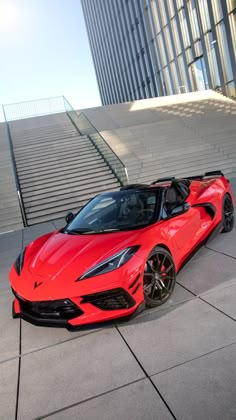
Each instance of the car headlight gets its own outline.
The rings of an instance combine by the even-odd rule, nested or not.
[[[15,264],[15,268],[18,275],[20,275],[20,273],[21,273],[24,261],[24,258],[25,250],[22,250],[18,257],[17,258]]]
[[[120,267],[129,261],[132,257],[137,251],[139,249],[140,245],[129,247],[115,254],[107,259],[96,265],[84,273],[80,278],[75,281],[77,281],[85,279],[103,274],[107,273],[119,268]]]

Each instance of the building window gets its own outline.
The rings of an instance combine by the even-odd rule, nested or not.
[[[181,9],[179,13],[180,25],[183,38],[184,46],[186,49],[189,45],[190,47],[190,40],[189,35],[188,28],[186,20],[186,16],[185,11],[184,9]]]
[[[232,36],[233,48],[235,60],[236,62],[236,15],[232,13],[229,15],[229,19],[231,31]]]
[[[225,81],[229,81],[233,79],[233,75],[228,46],[224,22],[222,21],[221,23],[216,26],[217,33],[217,37],[218,39],[220,51],[222,64],[224,76]]]
[[[192,31],[193,33],[193,39],[196,40],[200,38],[200,32],[197,13],[196,7],[195,0],[192,0],[188,2],[188,7],[190,19]]]
[[[158,70],[161,68],[161,62],[159,53],[158,49],[157,40],[155,37],[154,41],[153,39],[151,43],[150,46],[151,44],[152,53],[153,53],[152,55],[154,59],[154,65],[157,71]]]
[[[215,23],[219,22],[223,17],[223,14],[221,4],[221,0],[214,0],[212,3],[214,17]]]
[[[178,56],[181,52],[182,51],[181,46],[179,35],[179,33],[177,25],[176,18],[173,18],[171,21],[171,25],[172,33],[174,41],[175,49],[176,49],[176,53]]]
[[[207,33],[206,32],[211,29],[211,27],[209,13],[208,7],[207,0],[198,0],[199,8],[199,9],[201,20],[203,31],[203,33]]]
[[[165,84],[167,92],[167,95],[170,95],[174,93],[172,88],[171,83],[169,71],[168,67],[165,67],[163,70]]]
[[[158,0],[158,2],[161,18],[162,22],[162,26],[165,26],[167,23],[167,18],[165,6],[166,0]]]
[[[178,67],[180,76],[181,84],[179,88],[181,93],[184,93],[189,91],[188,85],[188,81],[186,73],[186,69],[183,57],[183,55],[180,55],[177,59]]]
[[[190,66],[190,75],[194,89],[199,91],[201,90],[205,90],[209,88],[208,80],[205,65],[205,61],[203,57],[202,57],[194,61]]]
[[[175,11],[173,1],[176,1],[174,0],[167,0],[167,4],[170,18],[171,18],[175,15]]]
[[[150,4],[152,12],[154,23],[156,35],[157,34],[160,32],[161,28],[159,17],[159,16],[156,3],[155,0],[151,0]]]
[[[207,53],[207,57],[209,64],[213,88],[219,87],[221,83],[220,84],[220,79],[218,66],[217,61],[215,48],[216,48],[217,41],[213,39],[213,35],[210,31],[205,37],[205,42]]]
[[[169,26],[167,26],[163,29],[164,35],[164,37],[166,41],[167,49],[168,53],[169,61],[172,61],[174,57],[174,55],[172,43],[170,37]]]
[[[160,53],[161,61],[161,66],[162,68],[166,66],[167,64],[167,60],[166,51],[164,46],[164,42],[162,33],[159,33],[157,37],[158,45]]]
[[[236,1],[234,0],[228,0],[226,1],[227,7],[228,13],[229,13],[235,9],[236,9]]]
[[[178,10],[182,8],[183,6],[184,8],[184,1],[182,0],[176,0],[177,6],[177,8]]]

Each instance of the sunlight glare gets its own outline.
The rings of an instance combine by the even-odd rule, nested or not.
[[[0,0],[0,31],[9,29],[13,27],[16,21],[17,16],[16,9],[13,4],[10,3],[3,0]]]

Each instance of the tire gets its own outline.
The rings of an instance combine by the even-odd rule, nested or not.
[[[146,262],[144,272],[143,286],[145,302],[147,307],[155,307],[159,306],[167,301],[171,295],[174,289],[176,282],[176,271],[174,262],[172,257],[170,253],[164,248],[157,246],[151,252]]]
[[[222,233],[227,233],[231,231],[234,227],[234,208],[232,199],[230,195],[229,194],[225,194],[223,201],[222,208],[222,218],[223,226]]]

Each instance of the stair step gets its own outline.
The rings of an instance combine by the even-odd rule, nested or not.
[[[92,188],[94,188],[94,183],[92,184],[78,185],[74,187],[68,186],[68,188],[61,188],[61,190],[55,191],[55,190],[50,193],[41,194],[40,196],[36,196],[28,198],[29,199],[24,199],[25,207],[28,209],[34,206],[39,206],[40,208],[45,204],[49,205],[49,203],[55,203],[60,201],[61,202],[68,200],[72,197],[75,199],[81,197],[85,191],[89,191]],[[115,177],[111,177],[100,181],[96,181],[95,186],[97,190],[102,186],[106,186],[117,184]]]
[[[68,208],[68,206],[72,205],[72,203],[75,207],[76,203],[75,202],[80,200],[75,200],[73,194],[72,196],[66,199],[62,200],[56,205],[55,204],[57,203],[50,203],[28,207],[26,207],[26,211],[27,217],[30,215],[34,215],[37,213],[41,213],[42,215],[49,214],[55,211],[55,209]],[[106,182],[106,184],[104,185],[99,186],[99,188],[92,188],[87,192],[90,193],[90,197],[98,194],[101,192],[106,191],[114,189],[112,188],[118,186],[118,183],[113,181],[112,179],[110,183]],[[81,193],[81,199],[84,199],[84,195],[83,197]]]
[[[48,193],[49,195],[57,191],[60,191],[65,188],[71,188],[76,187],[74,188],[78,189],[79,185],[83,190],[84,186],[94,185],[98,182],[113,178],[116,179],[113,173],[112,174],[109,170],[105,170],[105,171],[89,174],[89,176],[85,174],[84,176],[79,175],[65,179],[64,178],[58,179],[58,178],[47,181],[43,183],[31,184],[25,185],[21,187],[22,194],[25,200],[30,199],[35,195],[39,196]]]

